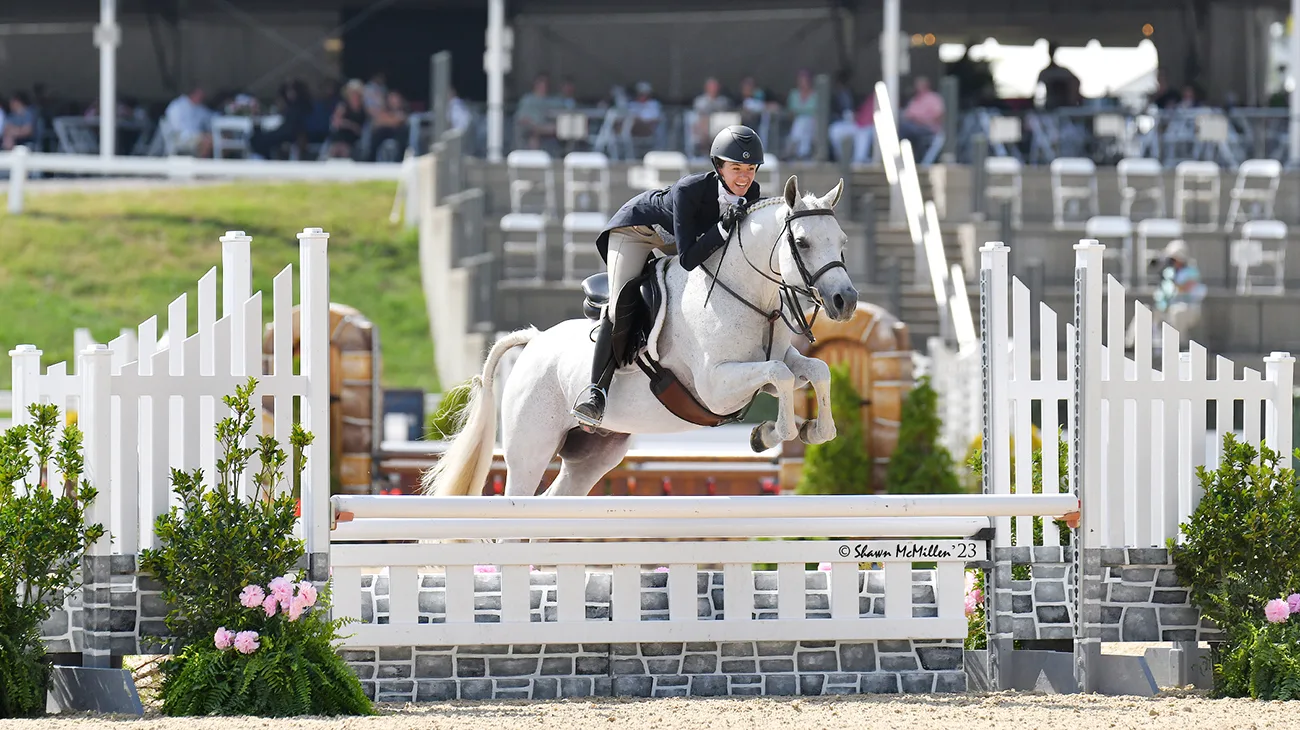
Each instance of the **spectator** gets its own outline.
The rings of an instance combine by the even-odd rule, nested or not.
[[[624,133],[630,137],[655,137],[659,131],[662,118],[662,108],[660,102],[652,97],[653,90],[652,85],[645,81],[637,82],[635,89],[636,95],[627,105],[627,120],[624,127]]]
[[[524,144],[533,149],[540,148],[544,138],[553,140],[555,136],[555,115],[563,105],[561,100],[551,95],[549,89],[549,77],[545,74],[539,74],[535,77],[531,93],[524,95],[519,101],[515,117],[517,132],[522,138]]]
[[[852,162],[865,164],[870,161],[873,152],[874,136],[874,95],[868,94],[849,119],[842,119],[831,124],[828,130],[829,137],[837,158],[842,160],[845,156],[844,142],[853,139]]]
[[[372,114],[371,148],[376,161],[383,157],[385,161],[400,161],[407,142],[407,127],[408,113],[405,100],[398,91],[390,90],[387,95],[385,105]],[[395,152],[390,153],[380,150],[387,144],[389,148],[395,147]]]
[[[343,98],[336,106],[333,113],[329,140],[331,157],[355,158],[367,118],[364,102],[364,87],[359,80],[353,79],[346,84],[343,91]]]
[[[995,81],[988,61],[975,61],[971,56],[971,48],[981,43],[978,39],[969,39],[965,45],[965,49],[961,58],[947,66],[947,74],[957,78],[959,94],[959,109],[964,110],[976,107],[989,107],[998,106],[998,101]]]
[[[693,108],[696,115],[692,130],[695,150],[695,154],[702,155],[706,153],[712,138],[710,122],[711,114],[728,111],[731,106],[729,100],[720,94],[720,83],[716,78],[711,77],[705,80],[703,93],[695,98]]]
[[[831,121],[841,120],[852,121],[856,107],[854,101],[854,95],[851,85],[851,72],[844,70],[837,72],[836,87],[832,93],[830,113]]]
[[[388,91],[386,84],[386,76],[384,72],[378,71],[372,75],[369,82],[365,84],[363,92],[364,104],[368,114],[372,116],[376,113],[381,111],[385,108]]]
[[[752,77],[746,77],[741,81],[740,90],[742,124],[761,132],[763,114],[774,105],[767,103],[764,91],[757,87]]]
[[[300,80],[294,80],[281,85],[276,104],[282,120],[281,124],[273,130],[257,129],[252,136],[251,145],[254,153],[265,159],[282,159],[282,148],[286,145],[301,145],[306,142],[308,120],[312,111],[312,104],[306,84]]]
[[[212,139],[209,126],[215,113],[204,105],[206,94],[204,89],[196,86],[188,94],[179,96],[170,103],[164,113],[164,118],[170,129],[170,134],[175,152],[180,155],[191,155],[199,157],[210,157],[212,152]]]
[[[35,139],[36,119],[35,113],[30,104],[30,97],[21,91],[14,94],[10,99],[8,105],[9,113],[3,120],[3,141],[2,146],[4,150],[12,150],[15,146],[24,145],[31,147]]]
[[[919,75],[914,82],[914,95],[903,111],[899,126],[899,137],[911,141],[914,157],[918,162],[923,159],[935,136],[942,131],[945,109],[942,97],[930,87],[929,78]]]
[[[564,109],[569,110],[573,110],[577,108],[576,91],[575,84],[571,78],[567,77],[562,81],[560,93],[561,102]]]
[[[1183,240],[1173,240],[1166,246],[1161,260],[1156,263],[1162,275],[1153,297],[1155,308],[1152,319],[1153,343],[1160,343],[1158,335],[1161,323],[1167,322],[1179,332],[1181,344],[1186,342],[1191,329],[1199,322],[1202,304],[1207,292],[1194,260],[1190,258],[1189,249]],[[1131,348],[1135,342],[1136,318],[1128,329],[1125,346]]]
[[[1151,97],[1150,103],[1160,109],[1168,109],[1178,105],[1180,98],[1179,92],[1168,86],[1167,77],[1164,70],[1158,70],[1157,75],[1157,86]]]
[[[1079,106],[1081,102],[1079,79],[1075,74],[1057,63],[1056,56],[1060,46],[1052,41],[1049,45],[1049,63],[1039,74],[1037,83],[1044,86],[1044,108],[1048,110]]]
[[[799,70],[796,85],[787,96],[786,111],[793,116],[784,151],[785,156],[800,159],[807,159],[811,156],[813,140],[815,132],[818,101],[816,90],[812,87],[812,77],[808,70]]]
[[[455,88],[451,87],[449,90],[448,109],[448,124],[451,129],[462,130],[466,130],[472,122],[472,113],[464,100],[459,97]]]
[[[306,132],[308,141],[312,143],[323,143],[329,136],[334,111],[340,100],[338,84],[332,80],[327,80],[322,84],[320,95],[311,102],[311,110],[306,123]]]

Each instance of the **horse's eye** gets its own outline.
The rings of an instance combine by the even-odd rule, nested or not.
[[[801,237],[796,240],[796,245],[801,249],[807,250],[810,246],[810,242],[805,238]]]

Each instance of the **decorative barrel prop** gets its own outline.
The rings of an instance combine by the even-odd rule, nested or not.
[[[330,397],[331,431],[330,440],[332,492],[347,494],[371,494],[372,480],[380,398],[379,387],[381,368],[378,333],[373,323],[351,306],[330,303]],[[263,369],[267,373],[271,372],[274,335],[273,326],[268,324],[263,342]],[[293,309],[293,354],[296,361],[300,353],[300,310]],[[275,415],[269,398],[264,401],[263,415],[267,432],[272,432]]]
[[[859,304],[853,318],[846,322],[837,322],[820,316],[812,329],[817,343],[810,345],[804,338],[796,338],[795,345],[805,355],[818,358],[832,366],[847,362],[854,387],[862,400],[861,410],[867,448],[873,462],[871,492],[883,489],[888,463],[897,443],[903,399],[913,386],[913,353],[906,325],[880,306],[864,302]],[[791,490],[797,486],[802,469],[804,444],[793,440],[784,445],[781,461],[781,484],[784,489]],[[807,419],[816,415],[816,401],[813,389],[804,390],[805,397],[796,399],[794,404],[797,417]]]

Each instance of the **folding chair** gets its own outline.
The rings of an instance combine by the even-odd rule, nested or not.
[[[1150,201],[1154,207],[1153,218],[1160,219],[1166,216],[1165,193],[1163,182],[1163,169],[1159,160],[1147,158],[1130,158],[1121,159],[1116,166],[1118,184],[1121,196],[1121,216],[1132,219],[1132,210],[1135,204],[1141,201]]]
[[[1272,265],[1274,272],[1274,285],[1265,289],[1265,293],[1283,294],[1287,228],[1286,224],[1277,220],[1254,220],[1244,223],[1241,229],[1241,240],[1233,242],[1230,255],[1232,264],[1237,268],[1238,278],[1237,292],[1241,294],[1252,293],[1251,269],[1265,265]]]

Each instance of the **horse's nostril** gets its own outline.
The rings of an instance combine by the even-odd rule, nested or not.
[[[841,311],[844,309],[845,303],[844,297],[840,294],[835,294],[833,297],[833,302],[836,309]]]

